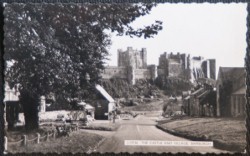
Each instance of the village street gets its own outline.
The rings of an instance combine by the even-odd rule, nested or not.
[[[97,152],[105,153],[106,152],[115,152],[113,153],[127,152],[131,153],[138,152],[146,153],[151,152],[163,153],[164,152],[170,152],[174,153],[179,152],[189,152],[187,153],[196,152],[204,153],[211,152],[223,152],[223,151],[210,147],[185,147],[181,146],[177,147],[177,146],[173,147],[169,146],[129,146],[124,144],[124,140],[149,140],[172,141],[189,141],[183,138],[174,136],[163,131],[155,127],[156,123],[155,118],[156,120],[156,114],[151,114],[147,113],[144,115],[140,115],[133,119],[127,120],[119,120],[121,125],[117,131],[111,132],[98,131],[88,130],[84,130],[92,133],[96,133],[105,136],[106,138],[101,145],[97,148]]]

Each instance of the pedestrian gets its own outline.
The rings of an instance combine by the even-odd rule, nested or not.
[[[108,114],[108,119],[110,123],[112,119],[112,113],[110,111]]]
[[[113,112],[113,123],[115,123],[115,119],[116,117],[115,112]]]

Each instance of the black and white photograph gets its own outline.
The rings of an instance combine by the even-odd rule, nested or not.
[[[12,153],[112,153],[118,154],[123,152],[134,153],[242,153],[246,152],[246,88],[246,78],[245,59],[247,47],[246,35],[247,31],[247,3],[188,3],[152,3],[4,3],[4,106],[4,141],[5,154]]]

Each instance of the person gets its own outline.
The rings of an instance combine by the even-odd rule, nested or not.
[[[115,123],[116,114],[114,110],[112,113],[113,114],[112,118],[113,116],[113,123]]]
[[[110,111],[108,114],[108,119],[111,123],[112,117],[112,113]]]

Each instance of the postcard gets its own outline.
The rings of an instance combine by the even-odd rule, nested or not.
[[[246,152],[246,102],[246,77],[245,60],[247,45],[246,39],[247,27],[247,3],[192,3],[188,4],[180,3],[153,3],[4,3],[4,58],[5,68],[4,72],[5,80],[4,90],[5,148],[5,153],[114,153],[118,154],[123,152],[134,153],[240,153]]]

